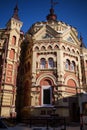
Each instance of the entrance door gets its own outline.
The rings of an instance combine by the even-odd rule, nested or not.
[[[50,101],[51,97],[50,89],[43,89],[43,104],[51,104],[51,99]]]

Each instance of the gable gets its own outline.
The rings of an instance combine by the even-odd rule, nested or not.
[[[46,25],[42,27],[39,31],[34,34],[34,38],[37,40],[46,40],[52,38],[56,38],[56,37],[58,33],[52,28],[47,25]]]
[[[16,29],[12,29],[10,32],[16,35],[20,34],[20,32]]]
[[[80,42],[76,34],[77,33],[75,33],[70,29],[68,29],[65,33],[64,31],[62,35],[63,41],[64,41],[74,45],[80,45]]]
[[[63,38],[64,41],[71,43],[76,45],[78,43],[76,43],[74,38],[69,34],[64,37]]]
[[[80,40],[78,38],[78,34],[76,29],[70,26],[67,26],[67,27],[63,29],[63,26],[61,31],[60,29],[60,25],[57,25],[53,27],[53,26],[47,24],[43,25],[45,24],[42,25],[41,23],[41,26],[35,26],[36,28],[36,30],[33,34],[33,38],[36,40],[46,40],[53,39],[58,38],[56,39],[61,38],[61,40],[70,44],[76,45],[80,46]],[[32,29],[35,30],[35,28]]]

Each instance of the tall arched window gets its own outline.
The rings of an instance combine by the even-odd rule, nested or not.
[[[43,70],[46,66],[46,62],[45,58],[42,58],[40,61],[41,70],[42,68]]]
[[[48,68],[53,68],[54,67],[54,63],[53,58],[49,58],[48,61]]]
[[[12,39],[12,45],[16,45],[16,36],[13,36]]]
[[[68,71],[70,68],[70,62],[67,58],[66,60],[65,67]]]
[[[14,59],[15,55],[15,51],[16,50],[12,49],[10,51],[9,57],[10,59]]]
[[[70,69],[73,71],[75,71],[75,62],[73,60],[70,65]]]

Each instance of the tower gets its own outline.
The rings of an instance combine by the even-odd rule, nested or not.
[[[81,54],[82,56],[87,54],[87,49],[82,46],[81,45],[81,40],[79,39],[77,30],[74,27],[67,24],[61,21],[58,21],[57,18],[56,14],[54,12],[53,3],[50,10],[50,14],[48,14],[46,18],[47,18],[45,22],[37,22],[31,26],[31,27],[28,31],[25,36],[25,38],[22,44],[20,61],[19,76],[18,85],[19,83],[18,96],[21,98],[18,98],[18,111],[19,109],[18,116],[20,117],[29,118],[29,115],[33,116],[44,115],[51,115],[53,112],[53,108],[57,109],[56,110],[55,112],[60,116],[66,117],[68,119],[72,121],[78,120],[79,114],[79,107],[77,95],[78,95],[83,91],[83,87],[86,82],[86,76],[83,80],[82,76],[83,77],[87,74],[86,71],[87,61],[87,57],[83,58],[82,61],[84,61],[82,65],[81,64]],[[84,66],[84,73],[82,73],[83,66]]]
[[[23,23],[19,20],[18,11],[18,6],[16,5],[14,9],[13,15],[8,22],[6,26],[6,28],[7,29],[3,30],[2,36],[0,35],[3,40],[3,44],[2,61],[2,65],[1,63],[2,68],[1,85],[1,106],[0,110],[1,116],[6,117],[15,116],[16,112],[15,114],[15,104],[16,90],[16,86],[17,70],[19,62],[20,51],[21,37],[22,37],[21,28]]]

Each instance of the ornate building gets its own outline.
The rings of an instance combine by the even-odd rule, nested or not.
[[[13,114],[16,114],[15,111],[15,104],[16,90],[16,86],[17,70],[19,62],[20,49],[20,45],[22,37],[23,37],[23,33],[21,31],[20,33],[21,26],[22,28],[22,23],[19,19],[18,14],[18,9],[17,5],[14,9],[14,12],[12,17],[8,21],[5,29],[0,29],[0,116],[5,117],[9,117]],[[16,115],[12,115],[14,116]]]
[[[47,20],[43,22],[37,22],[31,26],[31,27],[24,36],[20,30],[22,26],[22,22],[19,20],[18,13],[18,9],[16,5],[14,12],[12,17],[7,24],[6,29],[1,29],[0,32],[0,88],[1,92],[0,99],[1,106],[0,111],[1,116],[10,116],[10,114],[17,112],[17,116],[22,118],[26,117],[27,118],[31,115],[48,115],[52,114],[55,107],[55,113],[60,116],[64,116],[71,120],[78,120],[79,108],[80,106],[78,98],[78,95],[86,89],[87,81],[87,50],[84,45],[81,36],[79,39],[77,29],[61,21],[57,20],[57,16],[54,12],[53,6],[51,7],[50,12],[47,16]]]
[[[84,45],[81,36],[79,39],[77,29],[61,21],[58,21],[57,18],[56,13],[55,15],[53,5],[50,10],[50,14],[47,15],[47,21],[43,22],[38,22],[31,26],[31,27],[26,34],[23,42],[21,48],[21,53],[19,70],[18,79],[17,106],[17,110],[18,116],[23,118],[24,117],[28,118],[30,114],[31,115],[49,115],[53,113],[54,108],[56,109],[55,113],[60,116],[64,116],[73,121],[78,120],[79,114],[79,107],[78,96],[85,88],[87,84],[87,50]]]

